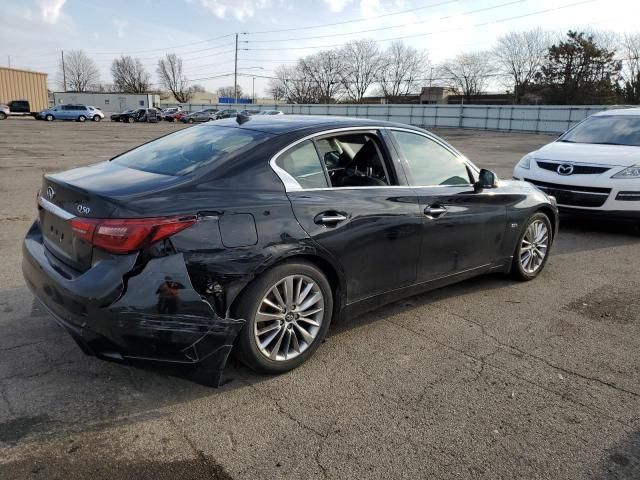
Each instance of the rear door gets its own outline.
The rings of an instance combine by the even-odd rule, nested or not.
[[[296,218],[308,234],[342,267],[347,283],[346,297],[349,303],[412,284],[416,280],[422,221],[415,194],[411,187],[399,185],[397,177],[390,167],[388,153],[378,132],[358,130],[339,132],[300,141],[278,156],[274,166],[284,179]],[[355,157],[361,161],[361,176],[351,182],[341,180],[344,168]]]
[[[420,255],[418,275],[418,282],[429,281],[472,270],[485,268],[498,259],[506,227],[506,203],[511,200],[494,189],[477,191],[474,187],[474,168],[460,155],[439,139],[416,131],[391,129],[390,133],[401,156],[409,184],[413,186],[418,196],[422,218],[423,238]]]

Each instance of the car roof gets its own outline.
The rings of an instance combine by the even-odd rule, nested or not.
[[[614,108],[607,110],[602,111],[595,114],[592,116],[640,116],[640,108],[630,108],[620,107],[618,108]]]
[[[403,124],[368,119],[336,116],[304,115],[281,115],[268,118],[264,116],[254,116],[243,118],[241,124],[236,118],[224,119],[216,121],[214,125],[229,127],[245,128],[247,129],[261,131],[278,135],[292,132],[300,130],[315,130],[319,131],[337,128],[364,127],[370,126],[373,127],[384,126],[408,128],[418,130],[418,128]]]

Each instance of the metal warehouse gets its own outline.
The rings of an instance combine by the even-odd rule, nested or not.
[[[160,102],[159,95],[155,94],[133,94],[113,92],[103,93],[75,92],[53,92],[55,105],[68,104],[73,104],[90,105],[100,109],[104,112],[120,112],[128,109],[147,108],[158,106]]]
[[[16,100],[25,100],[29,101],[31,111],[39,111],[48,108],[47,74],[39,72],[0,67],[0,103],[7,103]]]

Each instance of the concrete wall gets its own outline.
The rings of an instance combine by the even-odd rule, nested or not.
[[[30,104],[30,108],[32,112],[40,111],[48,107],[47,84],[47,74],[43,73],[0,67],[0,103],[7,103],[14,100],[28,100]]]
[[[100,109],[105,113],[118,113],[128,109],[146,108],[159,105],[160,101],[158,95],[146,94],[105,93],[57,92],[53,93],[55,105],[68,104],[75,104],[90,105]]]
[[[332,115],[367,118],[415,125],[427,128],[463,128],[558,134],[563,132],[590,115],[614,107],[608,106],[521,106],[507,105],[503,106],[465,105],[411,105],[339,104],[321,105],[317,104],[303,105],[278,104],[266,105],[222,105],[182,104],[183,109],[190,111],[213,107],[223,109],[228,108],[266,110],[276,109],[288,114],[321,115]],[[175,106],[178,104],[163,104],[162,107]]]

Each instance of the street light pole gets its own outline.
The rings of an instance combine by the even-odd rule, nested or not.
[[[234,103],[237,104],[238,102],[238,94],[237,81],[238,59],[238,35],[236,32],[235,37],[235,57],[234,78]]]

